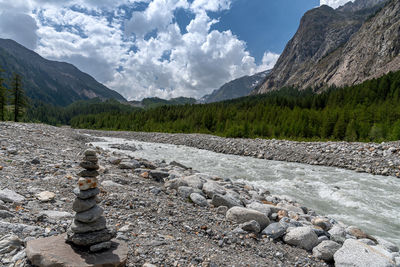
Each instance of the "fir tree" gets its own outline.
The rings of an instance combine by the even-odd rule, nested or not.
[[[25,107],[27,106],[27,101],[22,85],[22,76],[18,74],[14,74],[11,83],[12,99],[11,103],[12,102],[14,113],[14,122],[18,122],[20,117],[23,115]]]

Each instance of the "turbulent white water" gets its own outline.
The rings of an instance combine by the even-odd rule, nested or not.
[[[150,143],[113,138],[103,138],[105,142],[96,142],[92,144],[112,151],[109,144],[133,144],[143,149],[133,152],[117,150],[121,153],[129,154],[138,158],[144,158],[152,161],[157,160],[176,161],[201,172],[233,179],[242,179],[254,184],[266,187],[272,194],[289,196],[305,206],[313,209],[319,214],[331,217],[350,225],[358,226],[369,234],[379,236],[400,246],[400,179],[392,177],[378,176],[336,168],[316,166],[304,164],[270,161],[248,157],[221,154],[189,147],[166,144]]]

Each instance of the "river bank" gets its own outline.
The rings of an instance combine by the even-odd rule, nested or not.
[[[400,178],[400,142],[374,143],[325,142],[300,142],[280,140],[250,139],[243,139],[223,138],[215,136],[202,134],[177,134],[155,133],[133,132],[116,132],[85,130],[78,130],[78,132],[90,134],[96,136],[102,136],[115,137],[146,142],[164,143],[168,144],[183,145],[211,151],[219,153],[253,157],[261,159],[301,163],[314,165],[335,167],[379,175],[390,176]]]
[[[394,266],[399,265],[400,255],[396,246],[384,240],[371,236],[357,228],[348,226],[331,218],[324,217],[292,200],[273,195],[264,188],[218,176],[202,174],[177,162],[149,161],[106,149],[97,148],[100,167],[101,202],[107,222],[118,231],[118,238],[127,242],[129,246],[128,266],[320,266],[329,266],[334,256],[336,266],[345,266],[349,262],[356,266],[364,266],[372,263],[376,266]],[[24,244],[31,239],[65,233],[73,217],[72,205],[73,195],[72,190],[76,183],[81,154],[88,144],[97,140],[76,130],[37,124],[0,123],[0,176],[0,245],[1,261],[4,266],[31,266],[25,257]],[[135,151],[135,147],[116,147],[116,149]],[[104,132],[91,132],[99,137]]]

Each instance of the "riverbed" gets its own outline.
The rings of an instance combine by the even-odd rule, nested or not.
[[[131,155],[137,158],[145,158],[152,161],[157,160],[176,161],[201,172],[235,180],[244,180],[256,185],[265,187],[273,194],[293,199],[305,206],[314,209],[317,213],[337,219],[349,225],[354,225],[359,227],[367,233],[381,237],[400,245],[400,200],[399,196],[400,188],[400,179],[395,179],[391,177],[374,175],[337,168],[269,160],[233,155],[223,154],[180,145],[153,143],[128,140],[119,138],[103,137],[101,142],[93,142],[93,145]],[[135,151],[121,150],[110,148],[114,144],[122,144],[133,145],[140,149]]]

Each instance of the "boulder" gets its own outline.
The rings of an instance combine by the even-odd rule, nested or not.
[[[332,225],[329,220],[328,218],[318,217],[314,218],[311,220],[312,224],[319,227],[325,231],[329,231],[331,229]]]
[[[318,237],[313,230],[309,227],[298,227],[296,228],[292,228],[283,238],[284,242],[288,244],[302,248],[306,250],[311,251],[314,247],[318,245]]]
[[[333,260],[333,256],[336,252],[337,250],[341,248],[341,245],[333,241],[327,240],[326,241],[322,241],[320,244],[313,248],[313,256],[319,259],[321,259],[325,261],[330,262]]]
[[[272,223],[267,226],[262,232],[262,234],[266,235],[270,238],[274,239],[274,240],[279,238],[283,236],[285,234],[288,227],[288,225],[286,224],[282,224],[278,222],[279,223]]]
[[[226,190],[222,186],[217,183],[213,181],[207,181],[207,182],[203,184],[203,188],[202,189],[208,198],[212,199],[215,194],[225,195],[226,194]]]
[[[271,209],[270,205],[260,203],[256,202],[253,202],[245,206],[248,208],[253,209],[263,213],[264,214],[269,217],[272,213],[272,209]]]
[[[394,267],[395,265],[394,261],[373,247],[354,239],[347,239],[342,246],[334,255],[335,267],[362,267],[366,266],[383,267]]]
[[[168,188],[177,190],[180,186],[188,186],[188,183],[184,180],[181,178],[176,178],[171,180],[170,180],[165,183],[165,187]]]
[[[254,220],[250,220],[252,221],[246,222],[244,223],[239,226],[242,230],[249,232],[258,233],[260,232],[260,226],[258,222]]]
[[[211,204],[215,206],[215,207],[224,206],[231,208],[235,206],[242,206],[240,202],[234,198],[228,195],[226,195],[214,194]]]
[[[259,224],[261,229],[263,229],[268,226],[270,222],[268,217],[264,214],[258,211],[242,207],[233,207],[227,211],[226,216],[227,220],[229,220],[238,223],[244,223],[253,220],[257,221]]]
[[[186,186],[179,186],[177,192],[178,190],[178,195],[184,199],[187,199],[193,192],[194,194],[194,189],[192,187]]]
[[[188,185],[188,186],[199,189],[202,189],[203,187],[204,182],[203,179],[199,178],[202,176],[194,174],[196,175],[187,176],[182,178]]]
[[[163,182],[164,180],[165,177],[166,179],[169,175],[169,173],[167,172],[156,170],[150,170],[149,175],[150,173],[150,177],[154,180],[158,182]]]
[[[337,242],[341,244],[343,244],[346,238],[346,232],[344,228],[336,225],[334,225],[328,232],[330,235],[330,240]]]
[[[205,207],[209,206],[209,205],[205,197],[198,193],[192,193],[191,195],[190,193],[190,198],[193,202],[194,203],[198,205],[198,206]]]
[[[33,265],[42,267],[59,266],[78,266],[82,267],[97,266],[111,266],[109,267],[125,266],[129,249],[126,243],[118,240],[111,240],[111,248],[102,252],[98,252],[94,254],[84,251],[78,250],[65,242],[65,235],[59,235],[46,238],[32,240],[27,242],[26,253],[28,259]]]
[[[6,188],[7,189],[0,190],[0,200],[5,201],[3,202],[8,202],[15,203],[19,204],[25,201],[25,197],[19,194],[14,191],[10,190]]]
[[[133,160],[123,160],[119,163],[118,167],[121,169],[133,169],[140,168],[141,165],[140,164],[137,160],[131,159]]]

